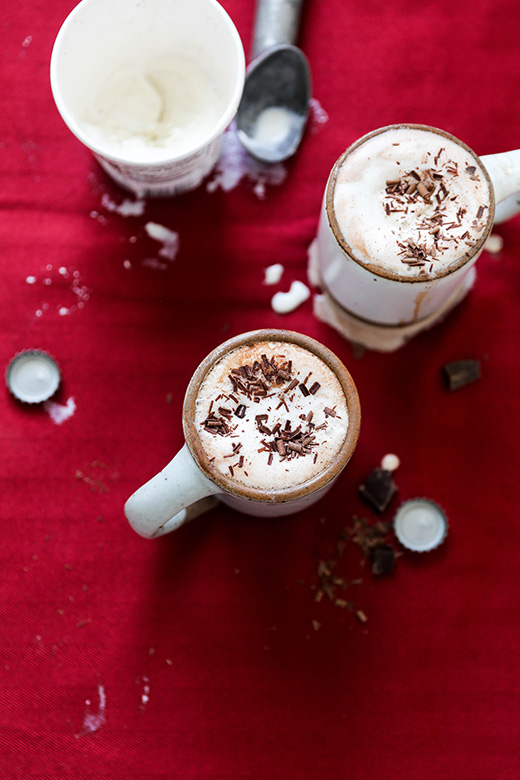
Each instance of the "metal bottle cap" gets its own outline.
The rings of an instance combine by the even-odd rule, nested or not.
[[[17,354],[10,363],[6,372],[6,383],[11,393],[22,402],[31,404],[40,403],[50,398],[56,391],[60,383],[60,371],[57,362],[46,352],[39,350],[26,350]]]
[[[419,552],[429,551],[440,545],[444,540],[447,534],[448,525],[445,513],[439,505],[427,498],[415,498],[405,502],[398,508],[394,518],[394,531],[402,545],[411,550]]]

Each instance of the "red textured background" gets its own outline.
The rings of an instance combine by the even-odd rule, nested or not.
[[[276,316],[269,305],[272,293],[305,276],[307,247],[314,236],[324,184],[332,164],[348,144],[374,128],[398,121],[422,122],[447,129],[483,155],[520,147],[520,14],[514,0],[308,2],[300,42],[311,62],[315,97],[329,116],[327,124],[312,124],[284,183],[258,198],[247,180],[229,192],[201,190],[175,199],[149,202],[144,216],[124,218],[101,207],[104,192],[118,203],[125,197],[60,121],[49,90],[48,69],[53,39],[73,4],[72,0],[20,0],[2,11],[0,90],[0,348],[4,368],[15,353],[30,346],[48,350],[60,361],[64,382],[57,401],[76,400],[75,414],[57,426],[43,409],[24,409],[3,391],[0,416],[0,777],[222,780],[500,780],[520,777],[520,615],[518,502],[520,219],[497,227],[505,246],[499,256],[482,255],[475,290],[445,322],[392,355],[369,353],[359,358],[338,334],[314,318],[310,300],[289,316]],[[327,344],[350,368],[362,397],[363,421],[359,445],[348,468],[322,503],[290,518],[263,522],[221,507],[171,536],[151,542],[139,538],[127,525],[122,510],[127,497],[171,458],[182,443],[180,414],[185,387],[197,363],[219,342],[238,332],[265,326],[297,329]],[[391,518],[400,500],[423,494],[441,503],[450,519],[447,543],[430,555],[403,555],[392,578],[374,580],[356,545],[349,545],[337,568],[340,576],[364,580],[348,594],[369,618],[366,624],[328,601],[314,602],[318,558],[332,554],[340,531],[355,514],[375,518],[358,500],[357,485],[387,452],[396,452],[403,462],[395,477],[401,491],[384,518]],[[180,249],[176,260],[163,272],[141,263],[160,247],[143,230],[151,220],[180,233]],[[482,359],[482,380],[454,394],[445,390],[439,370],[446,361],[466,357]],[[254,0],[223,0],[249,50]],[[83,308],[61,316],[59,309],[79,302],[59,267],[78,271],[89,296]],[[276,288],[263,286],[264,267],[277,261],[285,266],[284,278]]]

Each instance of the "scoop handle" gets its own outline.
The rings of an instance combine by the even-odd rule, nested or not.
[[[284,44],[294,45],[297,39],[302,8],[304,0],[257,0],[251,57],[253,59],[263,51],[277,45]]]

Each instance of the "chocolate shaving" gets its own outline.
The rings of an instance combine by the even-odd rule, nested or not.
[[[480,361],[476,359],[463,359],[448,363],[443,366],[442,373],[448,388],[451,391],[459,389],[481,378],[481,370]]]
[[[284,456],[286,452],[286,446],[284,441],[280,438],[278,439],[277,439],[275,443],[277,449],[280,456]]]
[[[298,385],[298,381],[297,379],[293,379],[291,382],[284,390],[285,393],[289,392],[294,389]]]
[[[384,511],[397,491],[397,487],[393,479],[391,472],[381,468],[375,468],[362,484],[358,488],[360,496],[380,514]]]

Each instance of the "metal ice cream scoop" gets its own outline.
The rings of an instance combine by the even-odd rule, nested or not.
[[[243,95],[236,117],[237,130],[239,139],[248,152],[259,160],[271,163],[282,161],[294,154],[300,143],[308,116],[311,93],[311,82],[309,65],[302,51],[294,45],[297,38],[303,0],[257,0],[251,60],[247,70]]]

